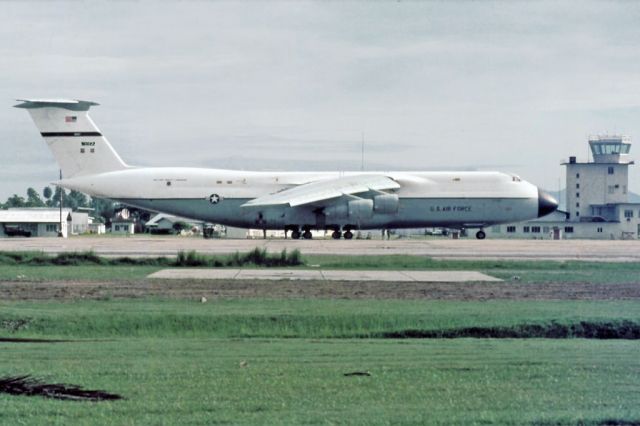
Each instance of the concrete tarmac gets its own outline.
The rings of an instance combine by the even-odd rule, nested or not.
[[[304,280],[327,281],[364,281],[387,282],[436,282],[440,283],[467,282],[499,282],[503,280],[474,271],[389,271],[355,270],[323,270],[279,269],[202,269],[178,268],[180,269],[165,269],[151,274],[148,278],[167,279],[190,279],[263,280]]]
[[[128,237],[88,237],[82,236],[65,239],[57,238],[0,238],[0,251],[40,251],[51,253],[92,250],[98,254],[108,256],[153,256],[174,255],[180,251],[196,250],[201,253],[218,254],[249,251],[256,247],[265,248],[271,252],[298,249],[304,254],[347,255],[379,255],[396,254],[417,255],[443,259],[485,259],[558,260],[621,261],[640,261],[640,240],[497,240],[453,239],[342,240],[317,239],[313,240],[253,239],[205,239],[193,237],[173,237],[141,235]]]

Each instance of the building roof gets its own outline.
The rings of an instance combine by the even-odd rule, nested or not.
[[[7,210],[0,210],[0,222],[7,223],[60,223],[60,210],[56,208],[12,208]],[[63,219],[65,222],[72,209],[63,209],[62,214]]]

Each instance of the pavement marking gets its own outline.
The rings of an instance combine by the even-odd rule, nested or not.
[[[278,269],[230,269],[180,268],[178,269],[164,269],[151,274],[147,278],[164,279],[203,279],[214,280],[218,279],[237,280],[305,280],[328,281],[364,281],[387,282],[477,282],[481,281],[498,282],[503,280],[475,271],[392,271],[370,270],[330,270]]]

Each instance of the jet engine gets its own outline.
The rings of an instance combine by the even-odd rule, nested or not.
[[[382,194],[374,197],[373,202],[373,209],[375,213],[384,214],[394,214],[398,212],[399,200],[398,195],[394,194]]]
[[[349,217],[356,220],[369,219],[373,216],[374,201],[369,199],[359,199],[359,200],[348,201],[348,209]]]
[[[327,217],[334,218],[345,218],[349,215],[348,204],[339,204],[337,205],[329,206],[324,209],[324,213]]]

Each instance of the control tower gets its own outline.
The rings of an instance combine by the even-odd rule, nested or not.
[[[568,162],[562,164],[566,166],[566,208],[569,215],[567,219],[571,222],[594,222],[610,220],[609,216],[615,215],[615,204],[628,203],[628,166],[635,163],[628,158],[631,145],[629,136],[619,135],[600,135],[589,137],[589,143],[594,162],[578,163],[575,156],[570,157]]]

